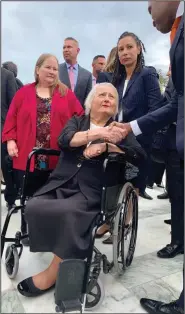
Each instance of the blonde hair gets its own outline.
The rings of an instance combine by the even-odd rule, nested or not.
[[[42,66],[46,59],[51,58],[51,57],[55,58],[59,67],[59,64],[58,59],[53,55],[48,53],[46,54],[42,54],[38,59],[36,63],[35,67],[34,76],[36,85],[39,81],[39,78],[37,73],[37,69],[40,69],[41,65]],[[67,92],[68,88],[67,86],[60,81],[58,77],[57,78],[53,85],[51,89],[51,91],[52,95],[54,91],[57,87],[58,89],[58,90],[61,95],[61,96],[65,96]]]
[[[97,89],[102,86],[106,87],[107,86],[112,87],[113,91],[114,90],[116,97],[116,111],[114,117],[115,117],[118,112],[118,106],[119,98],[117,90],[111,83],[103,82],[104,83],[100,83],[95,85],[94,86],[89,93],[86,99],[84,104],[85,110],[85,114],[88,115],[90,114],[92,103],[97,92]]]
[[[117,51],[117,47],[113,47],[108,56],[106,65],[104,71],[108,72],[113,73],[115,69],[115,62]]]

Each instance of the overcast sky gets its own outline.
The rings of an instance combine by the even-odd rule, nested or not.
[[[153,27],[151,18],[147,10],[147,1],[135,2],[130,1],[124,2],[108,2],[102,1],[94,2],[76,1],[46,2],[32,1],[26,2],[22,1],[18,2],[2,2],[2,62],[7,61],[14,61],[18,66],[19,73],[18,76],[24,83],[32,82],[35,63],[40,55],[47,52],[56,55],[60,62],[63,62],[62,49],[64,38],[70,36],[74,37],[79,41],[81,52],[80,50],[78,61],[80,65],[91,71],[91,65],[93,57],[98,54],[108,55],[111,48],[117,44],[118,37],[125,31],[131,31],[138,35],[143,42],[147,51],[145,55],[146,64],[151,65],[166,72],[169,64],[169,50],[170,44],[169,39],[169,35],[164,35],[160,33]]]

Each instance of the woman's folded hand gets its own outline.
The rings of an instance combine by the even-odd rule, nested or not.
[[[88,159],[99,156],[100,155],[104,152],[105,152],[106,148],[106,143],[99,143],[97,144],[92,144],[87,147],[84,151],[83,154],[86,159]]]

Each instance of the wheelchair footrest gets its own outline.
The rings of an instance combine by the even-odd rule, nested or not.
[[[83,294],[84,280],[86,268],[86,262],[83,260],[73,259],[65,260],[60,264],[56,283],[55,288],[55,295],[56,311],[64,313],[74,311],[78,311],[82,312]]]

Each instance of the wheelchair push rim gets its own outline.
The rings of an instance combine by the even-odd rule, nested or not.
[[[126,268],[130,266],[132,261],[135,249],[136,240],[137,234],[138,212],[138,206],[137,195],[131,183],[126,183],[121,190],[117,205],[118,209],[114,219],[113,238],[113,258],[114,268],[115,272],[121,275]],[[130,203],[132,206],[132,222],[125,226],[128,212],[128,207]],[[128,249],[126,254],[126,241],[129,235],[130,237],[129,245],[127,245]]]

